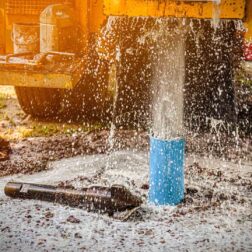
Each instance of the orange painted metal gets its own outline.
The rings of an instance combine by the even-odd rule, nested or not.
[[[19,49],[15,49],[18,45],[18,39],[14,38],[14,44],[12,40],[13,27],[20,23],[29,24],[29,23],[36,24],[40,23],[40,52],[54,51],[69,52],[75,52],[76,58],[81,57],[84,53],[89,54],[90,47],[89,44],[90,38],[95,39],[97,34],[100,32],[106,21],[107,16],[114,15],[145,16],[167,16],[182,17],[205,18],[212,18],[216,3],[209,1],[147,0],[69,0],[1,0],[0,5],[0,52],[7,55],[16,52],[22,52],[20,43]],[[62,4],[62,2],[73,9],[72,14],[66,19],[71,25],[61,25],[60,21],[48,22],[40,18],[42,11],[51,4]],[[222,0],[220,6],[220,18],[228,18],[243,19],[245,11],[245,0]],[[45,64],[43,74],[45,70],[55,74],[60,69],[61,72],[67,69],[74,69],[73,64],[78,65],[81,60],[71,60],[67,61],[60,56],[47,56],[43,63]],[[15,71],[14,78],[6,79],[5,64],[3,60],[0,64],[0,68],[4,73],[7,83],[0,82],[0,84],[24,85],[25,81],[16,80],[15,84],[15,79],[23,75],[18,75],[16,69],[16,63],[8,64],[8,71],[12,66]],[[39,81],[34,84],[28,80],[26,86],[35,86],[48,87],[42,79],[38,77]],[[76,81],[72,81],[70,85],[63,84],[61,88],[69,87],[74,87]],[[38,63],[34,56],[29,64],[35,65]],[[35,37],[33,43],[27,43],[27,47],[35,45]],[[62,11],[58,10],[53,14],[57,16]],[[63,66],[59,68],[58,67],[60,61],[64,62]],[[26,51],[37,51],[37,49],[30,49]],[[21,60],[27,60],[27,57],[21,57]],[[49,31],[54,25],[54,31]],[[83,76],[80,71],[79,79]],[[82,64],[81,69],[82,71],[85,64]],[[73,77],[75,71],[70,70],[69,73],[73,72]],[[53,81],[49,81],[50,85],[53,85]],[[77,48],[72,49],[75,43]],[[250,21],[247,26],[251,26]],[[75,30],[74,26],[79,28]],[[76,39],[73,34],[77,35]],[[71,80],[75,80],[74,76]],[[60,83],[56,79],[55,82]],[[71,46],[68,49],[67,45]]]

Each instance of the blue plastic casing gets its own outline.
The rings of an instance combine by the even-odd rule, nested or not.
[[[168,140],[163,140],[151,137],[150,142],[150,181],[149,198],[149,202],[156,205],[175,205],[179,203],[183,200],[184,196],[184,163],[185,141],[183,138],[179,138]]]

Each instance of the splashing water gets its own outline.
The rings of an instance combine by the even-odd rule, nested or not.
[[[167,29],[162,31],[161,39],[157,45],[156,52],[157,57],[154,68],[154,75],[152,80],[154,93],[153,98],[153,133],[155,137],[166,139],[178,137],[183,135],[183,112],[184,108],[183,95],[185,68],[185,37],[184,37],[186,30],[180,19],[176,25],[175,23],[176,28],[171,30],[167,33]]]
[[[233,63],[238,61],[234,48],[239,44],[233,36],[243,29],[242,21],[228,20],[220,20],[220,7],[221,1],[213,1],[213,20],[207,20],[180,18],[120,17],[109,17],[105,26],[98,44],[102,49],[101,54],[109,60],[111,64],[117,64],[116,71],[122,71],[123,75],[117,74],[115,78],[126,78],[119,81],[118,85],[127,84],[127,80],[133,82],[133,87],[150,83],[150,94],[150,101],[149,106],[152,116],[150,120],[151,132],[155,137],[168,138],[180,137],[184,135],[184,121],[186,125],[186,129],[190,130],[190,124],[196,125],[199,131],[202,120],[210,127],[210,131],[214,134],[229,128],[224,125],[216,127],[214,123],[225,121],[229,116],[229,108],[232,102],[226,103],[225,99],[232,99],[229,93],[230,91]],[[117,101],[121,99],[117,86],[114,95],[112,114],[112,121],[108,141],[108,153],[112,153],[115,146],[116,120],[121,114],[115,115],[117,108]],[[138,56],[146,58],[145,68],[139,69],[138,63],[133,62]],[[134,109],[131,103],[122,105],[126,108]],[[145,99],[145,94],[139,94],[137,100]],[[131,95],[136,95],[130,91],[132,86],[128,86],[127,92]]]
[[[118,85],[119,84],[115,83],[115,92],[113,102],[113,106],[112,117],[109,134],[108,141],[108,158],[107,160],[105,169],[108,169],[111,165],[111,154],[114,150],[115,143],[116,125],[116,112],[118,96]],[[118,49],[117,57],[118,61],[120,58],[120,52]],[[116,76],[114,76],[114,80],[116,83]],[[115,73],[116,70],[112,71]]]

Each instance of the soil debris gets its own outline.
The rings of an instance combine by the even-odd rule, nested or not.
[[[71,215],[67,218],[67,222],[74,223],[80,223],[81,221],[77,218],[72,215]]]
[[[0,213],[4,218],[0,219],[0,230],[2,230],[2,247],[6,252],[8,245],[14,251],[18,250],[17,246],[24,248],[34,248],[41,238],[47,240],[39,248],[51,251],[55,246],[59,250],[70,250],[74,247],[80,250],[85,247],[88,251],[100,249],[107,251],[117,251],[121,244],[125,245],[125,250],[129,251],[145,247],[154,252],[158,243],[163,245],[162,250],[167,250],[167,246],[172,245],[172,251],[186,251],[189,245],[193,251],[202,251],[211,244],[211,248],[217,251],[251,251],[251,227],[252,217],[251,210],[252,202],[251,191],[248,186],[252,184],[251,168],[250,164],[243,165],[228,161],[191,155],[187,155],[185,170],[185,200],[177,206],[158,207],[148,204],[148,192],[146,188],[148,184],[148,155],[146,151],[137,152],[129,150],[113,152],[111,161],[117,164],[108,168],[101,176],[95,176],[107,160],[108,155],[88,155],[55,162],[52,170],[44,172],[43,177],[39,174],[29,175],[23,175],[23,179],[39,179],[44,183],[48,182],[49,176],[52,184],[60,184],[79,189],[96,184],[102,185],[121,184],[127,186],[129,190],[142,197],[143,203],[140,207],[122,212],[116,212],[112,219],[108,214],[93,213],[77,208],[73,208],[54,203],[2,198]],[[26,236],[32,241],[37,241],[35,246],[26,243]],[[17,228],[9,230],[5,227],[12,227],[13,225]],[[62,177],[58,176],[57,170],[62,172]],[[115,238],[108,242],[107,236]],[[6,178],[1,178],[3,186]],[[14,218],[18,212],[19,218]],[[76,164],[78,169],[71,164]],[[83,173],[78,172],[82,169]]]
[[[70,135],[57,135],[49,137],[40,137],[24,139],[20,141],[11,141],[10,146],[12,150],[8,160],[0,161],[0,177],[19,173],[30,174],[48,169],[48,162],[81,155],[87,155],[107,153],[109,150],[108,136],[109,138],[109,130],[96,130],[85,133],[77,133]],[[230,160],[235,160],[252,161],[252,138],[234,138],[223,134],[217,137],[217,135],[208,133],[196,134],[188,133],[186,136],[186,152],[216,157],[221,157]],[[149,142],[149,136],[146,131],[126,130],[117,130],[115,135],[114,146],[114,150],[132,149],[139,150],[148,150]],[[199,167],[197,172],[202,172],[201,167]],[[217,175],[221,177],[221,172]],[[6,148],[10,151],[9,147]]]
[[[101,130],[99,131],[92,131],[90,132],[70,135],[58,135],[50,137],[46,137],[30,138],[14,142],[11,143],[12,153],[9,160],[7,160],[0,162],[0,177],[18,173],[29,174],[42,171],[47,169],[47,162],[52,161],[59,160],[63,158],[68,158],[80,155],[103,154],[108,150],[108,142],[109,130]],[[115,136],[116,140],[115,149],[125,149],[129,148],[144,149],[148,146],[148,135],[144,132],[121,130],[119,130]]]

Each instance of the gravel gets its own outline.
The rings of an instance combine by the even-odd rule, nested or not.
[[[73,251],[228,251],[252,251],[251,237],[252,227],[252,162],[246,163],[241,160],[237,163],[217,158],[187,154],[185,169],[185,200],[177,206],[156,207],[148,204],[148,155],[146,151],[121,150],[108,155],[104,154],[86,155],[49,162],[49,169],[40,173],[35,173],[31,175],[14,175],[0,179],[0,230],[1,234],[0,247],[2,251]],[[144,204],[132,213],[125,212],[111,217],[105,214],[94,213],[53,203],[31,200],[10,199],[3,195],[3,186],[11,179],[26,182],[40,183],[57,185],[63,183],[77,189],[96,184],[107,186],[114,184],[121,184],[125,186],[133,193],[142,197]],[[99,171],[108,164],[102,175]]]
[[[0,177],[19,173],[30,174],[48,169],[48,162],[81,155],[86,155],[107,153],[110,151],[109,142],[109,130],[101,130],[99,131],[93,131],[86,133],[81,133],[70,135],[58,135],[50,137],[44,137],[30,138],[15,142],[10,142],[10,146],[12,151],[8,160],[0,161]],[[195,134],[189,133],[185,136],[187,145],[186,146],[186,153],[194,153],[232,160],[236,161],[241,159],[248,162],[252,160],[252,138],[237,138],[228,136],[224,134],[213,134],[207,133]],[[148,150],[149,142],[149,138],[148,133],[144,131],[126,130],[118,130],[115,135],[114,144],[114,150],[132,149],[141,150]]]

